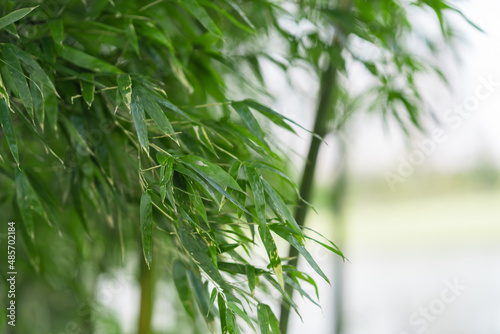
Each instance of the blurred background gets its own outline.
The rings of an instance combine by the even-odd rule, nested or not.
[[[434,77],[421,78],[420,85],[438,120],[429,121],[426,133],[417,134],[408,139],[396,124],[384,124],[379,115],[357,114],[347,126],[349,136],[329,137],[321,152],[316,180],[317,190],[313,204],[319,213],[310,212],[307,225],[318,230],[339,244],[350,262],[342,263],[334,256],[319,249],[314,254],[333,280],[332,287],[318,280],[322,310],[306,300],[301,300],[303,320],[293,314],[290,333],[368,333],[372,334],[439,333],[478,333],[487,334],[500,332],[500,190],[499,178],[500,158],[500,85],[460,122],[453,123],[445,121],[448,110],[471,103],[469,97],[475,95],[484,77],[500,83],[500,23],[497,15],[500,11],[500,2],[493,0],[463,2],[460,8],[487,33],[478,32],[459,19],[456,23],[459,39],[456,55],[449,54],[439,59],[446,75],[450,76],[450,86],[441,85]],[[275,106],[303,124],[312,125],[312,116],[301,111],[310,109],[315,96],[304,73],[296,73],[296,87],[287,87],[277,75],[270,75],[267,79],[274,80],[279,103]],[[432,138],[433,129],[443,130],[443,140],[413,168],[409,176],[400,178],[393,186],[387,180],[388,174],[397,175],[403,160],[409,161],[421,142]],[[447,283],[455,280],[464,288],[459,296],[441,310],[439,300]],[[289,143],[297,153],[297,166],[303,166],[300,157],[307,151],[307,139],[291,137]],[[341,212],[336,211],[332,199],[340,181],[345,183],[345,206]],[[430,17],[421,24],[426,29],[440,29]],[[421,309],[430,307],[439,315],[431,313],[428,320],[420,313]],[[313,271],[301,262],[303,270]]]

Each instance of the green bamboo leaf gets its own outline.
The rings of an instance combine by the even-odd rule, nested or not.
[[[228,326],[226,318],[227,309],[226,307],[226,303],[221,294],[218,294],[218,301],[219,313],[221,329],[222,334],[226,334],[228,331]]]
[[[88,107],[89,108],[90,108],[94,100],[95,85],[94,80],[94,74],[84,73],[83,72],[82,77],[85,79],[80,81],[82,95]]]
[[[69,46],[65,45],[62,49],[61,53],[61,57],[67,61],[75,65],[95,72],[114,73],[120,74],[123,72],[116,67],[100,59],[90,55],[80,50],[73,48]]]
[[[130,107],[139,141],[145,151],[149,156],[149,146],[148,133],[147,126],[145,118],[145,113],[144,109],[139,92],[135,89],[132,90],[131,102]]]
[[[233,312],[229,309],[226,309],[226,318],[227,330],[229,334],[236,334],[237,327],[236,326],[235,316]]]
[[[42,217],[46,219],[47,217],[40,201],[24,173],[24,172],[19,169],[16,172],[16,185],[17,203],[20,209],[20,213],[26,228],[26,230],[31,239],[34,239],[34,220],[33,213],[38,213]]]
[[[272,224],[270,227],[272,231],[273,231],[295,248],[303,255],[306,260],[317,273],[330,284],[330,282],[328,278],[321,269],[311,255],[304,246],[298,241],[293,232],[289,230],[285,227],[277,224]]]
[[[208,313],[210,313],[210,309],[211,310],[216,298],[218,294],[217,288],[213,288],[210,296],[209,305]]]
[[[129,109],[132,101],[132,83],[130,75],[118,75],[117,80],[118,90],[121,96],[123,101]]]
[[[231,105],[236,111],[252,134],[256,136],[268,149],[269,146],[265,139],[265,134],[258,122],[253,115],[248,107],[244,103],[240,102],[233,102]]]
[[[33,84],[30,86],[32,98],[33,99],[34,111],[40,125],[42,132],[44,131],[45,112],[44,101],[43,93],[40,86],[35,84]],[[30,76],[31,79],[34,83],[33,77],[34,76]]]
[[[41,66],[34,60],[32,56],[13,44],[9,44],[9,46],[17,58],[22,62],[24,67],[38,84],[42,89],[46,87],[53,91],[57,96],[57,92],[53,82],[49,77]]]
[[[201,277],[196,275],[192,270],[188,269],[188,276],[194,291],[199,308],[210,332],[214,334],[216,333],[215,319],[212,312],[209,309],[208,292],[205,292],[204,286],[202,286]]]
[[[198,266],[209,276],[222,288],[226,291],[230,292],[232,288],[223,278],[218,270],[213,263],[211,259],[208,255],[208,246],[202,241],[194,236],[183,228],[179,228],[179,236],[181,240],[182,244],[186,249],[191,257],[195,260]]]
[[[140,207],[140,221],[143,251],[145,260],[149,268],[152,260],[152,231],[153,227],[152,208],[152,200],[150,195],[146,192],[141,196]]]
[[[173,269],[173,275],[174,281],[179,297],[184,308],[189,316],[194,320],[195,318],[195,313],[191,291],[187,274],[186,268],[182,261],[178,260],[174,262]]]
[[[305,297],[310,301],[317,306],[321,308],[317,301],[314,300],[297,282],[285,275],[284,278],[285,278],[285,282],[291,286],[296,290],[303,296]]]
[[[264,188],[266,193],[269,197],[273,205],[276,210],[278,215],[283,221],[287,223],[297,232],[299,236],[303,236],[303,233],[289,209],[283,201],[281,197],[272,187],[272,186],[263,179],[261,179]]]
[[[213,181],[223,188],[229,187],[238,191],[243,192],[243,191],[235,180],[226,172],[220,167],[212,163],[201,157],[192,155],[187,155],[179,158],[179,161],[183,163],[187,166],[195,171],[199,174],[205,179]]]
[[[143,87],[138,87],[134,89],[138,89],[140,94],[142,103],[145,110],[148,114],[163,132],[167,135],[179,145],[180,145],[179,141],[174,134],[174,130],[170,122],[163,111],[157,103],[153,96]]]
[[[255,267],[254,267],[250,265],[246,265],[246,273],[248,280],[248,285],[251,293],[255,298],[255,288],[256,282]]]
[[[136,34],[135,28],[132,21],[130,21],[125,27],[125,33],[133,48],[137,55],[140,55],[140,53],[137,35]]]
[[[63,21],[60,19],[55,19],[57,20],[52,20],[48,21],[48,25],[53,39],[56,44],[63,45],[64,37],[64,30]]]
[[[21,19],[27,15],[36,8],[39,6],[35,6],[37,7],[26,8],[20,9],[12,12],[0,18],[0,29],[4,28],[10,24],[15,22]]]
[[[14,85],[23,104],[31,118],[34,121],[33,103],[31,94],[30,89],[27,82],[26,77],[16,56],[13,50],[13,46],[9,44],[5,44],[2,48],[2,52],[10,74],[14,83]]]
[[[254,169],[250,167],[246,167],[245,170],[250,186],[254,195],[254,200],[257,213],[259,228],[259,233],[269,258],[271,266],[277,277],[278,281],[284,290],[284,282],[281,261],[278,254],[277,247],[267,225],[265,216],[266,202],[262,177],[259,176]]]
[[[273,334],[278,334],[282,333],[280,331],[279,324],[278,320],[271,309],[268,305],[264,305],[264,306],[267,310],[268,318],[270,323],[271,329]]]
[[[231,301],[229,301],[227,305],[229,309],[233,311],[234,313],[240,317],[255,331],[255,328],[252,321],[248,315],[245,311],[241,310],[241,308],[233,302]]]
[[[48,122],[50,128],[56,131],[57,130],[58,110],[58,99],[56,95],[53,91],[46,87],[42,87],[43,94],[44,100],[44,108],[45,112]]]
[[[213,8],[213,9],[217,11],[223,15],[236,26],[245,31],[252,34],[256,32],[255,28],[247,18],[245,21],[247,25],[243,24],[237,19],[224,9],[207,0],[200,0],[200,3],[207,7]],[[236,6],[237,7],[232,7],[235,8],[240,8]]]
[[[189,12],[209,31],[215,35],[222,37],[222,33],[218,27],[203,7],[195,0],[183,0],[178,2]]]
[[[205,207],[201,198],[197,191],[194,188],[191,182],[191,180],[187,180],[186,185],[190,200],[197,214],[199,214],[208,225],[208,219]]]
[[[267,309],[264,304],[259,303],[257,307],[257,314],[260,328],[261,334],[271,334],[270,327],[270,323],[268,314]]]
[[[245,103],[249,107],[259,112],[265,116],[277,125],[286,129],[294,133],[295,132],[288,124],[284,122],[285,120],[297,126],[311,134],[317,138],[322,140],[322,138],[316,134],[309,130],[305,128],[296,122],[287,117],[251,99],[247,99],[241,102]]]
[[[1,76],[0,79],[0,122],[8,144],[11,152],[18,166],[20,165],[17,141],[11,116],[11,111],[9,105],[9,98],[4,85]]]

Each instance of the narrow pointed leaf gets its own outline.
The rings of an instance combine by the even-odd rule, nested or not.
[[[32,120],[34,120],[33,102],[31,94],[30,89],[27,82],[26,77],[16,56],[13,50],[13,45],[7,44],[2,47],[2,51],[4,59],[6,63],[16,89],[23,104],[26,109]]]
[[[149,268],[152,260],[152,231],[153,227],[152,210],[152,200],[150,195],[146,192],[141,196],[140,207],[140,222],[142,242],[143,251],[145,260]]]
[[[0,76],[0,122],[8,144],[11,152],[18,166],[20,165],[17,141],[11,116],[11,111],[9,105],[9,101],[8,96],[2,81]]]
[[[189,282],[185,265],[180,260],[176,260],[173,266],[173,275],[174,281],[179,297],[184,308],[189,316],[194,320],[195,316],[194,306],[191,291],[191,287],[189,286]]]
[[[94,80],[94,75],[92,74],[84,73],[86,74],[82,74],[82,77],[86,80],[81,80],[80,82],[82,95],[88,107],[90,108],[94,100],[95,85]]]
[[[0,18],[0,29],[4,28],[10,24],[15,22],[21,19],[28,14],[37,7],[32,7],[30,8],[25,8],[14,11]]]
[[[147,126],[145,118],[145,113],[143,105],[141,99],[138,92],[134,89],[132,92],[132,99],[130,107],[139,141],[144,150],[149,154],[149,146],[148,133]]]

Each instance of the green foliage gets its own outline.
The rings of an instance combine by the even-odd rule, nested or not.
[[[77,273],[74,292],[80,301],[91,295],[99,274],[122,266],[119,254],[126,264],[140,248],[148,267],[169,273],[161,280],[173,281],[185,310],[192,320],[201,314],[210,330],[215,330],[218,316],[222,332],[239,333],[241,326],[277,333],[277,320],[270,307],[261,303],[262,294],[273,290],[284,295],[284,282],[299,271],[285,271],[275,240],[277,235],[299,247],[321,276],[327,279],[304,248],[304,233],[297,225],[290,211],[290,195],[277,187],[281,183],[274,176],[283,177],[297,189],[281,168],[282,162],[266,132],[268,121],[293,132],[291,120],[253,100],[236,101],[227,85],[232,80],[242,87],[255,85],[238,74],[247,60],[230,56],[226,46],[254,39],[259,29],[268,29],[273,20],[252,23],[250,12],[275,12],[274,4],[263,1],[241,4],[230,1],[88,1],[55,1],[51,2],[8,1],[2,5],[5,15],[0,21],[1,56],[0,117],[4,135],[0,182],[3,189],[15,189],[2,197],[2,209],[20,223],[28,256],[39,278],[45,280],[59,273],[46,256],[55,245],[66,244],[79,259],[60,268]],[[88,250],[105,240],[107,256],[96,256]],[[70,314],[62,312],[50,330],[62,329]],[[261,243],[269,260],[255,261],[255,248]],[[93,270],[90,279],[82,273],[81,263],[90,263]],[[89,333],[95,324],[82,320]],[[284,227],[274,235],[272,225]],[[251,94],[252,88],[242,88],[237,95],[247,91]],[[255,225],[261,240],[255,237]]]
[[[297,249],[322,279],[328,279],[304,246],[306,240],[316,241],[318,245],[343,257],[342,253],[333,243],[314,240],[309,230],[299,226],[291,212],[297,187],[287,175],[276,146],[269,137],[268,123],[294,132],[295,122],[255,100],[265,92],[261,61],[269,61],[285,71],[294,66],[302,66],[319,76],[323,72],[325,59],[330,59],[344,78],[349,78],[348,61],[362,63],[375,81],[365,94],[374,110],[394,116],[406,130],[408,124],[419,126],[422,101],[414,78],[421,72],[439,69],[422,56],[411,54],[407,39],[414,33],[404,4],[394,0],[346,1],[349,6],[338,6],[328,1],[301,1],[289,12],[273,1],[188,0],[171,1],[93,0],[11,1],[1,3],[0,34],[0,120],[2,127],[0,186],[7,190],[0,198],[1,209],[9,218],[20,222],[26,253],[34,271],[51,289],[63,285],[73,292],[57,302],[61,310],[50,307],[48,323],[38,325],[41,332],[62,330],[74,315],[70,311],[73,299],[83,302],[93,294],[99,275],[130,263],[141,253],[152,271],[162,271],[159,279],[174,282],[180,302],[190,320],[202,316],[210,330],[235,333],[251,328],[266,333],[279,333],[278,322],[271,308],[262,302],[263,293],[279,292],[291,308],[298,309],[284,288],[285,282],[314,302],[300,284],[310,284],[318,289],[313,279],[280,259],[277,237]],[[457,10],[441,1],[417,1],[410,5],[430,8],[436,13],[445,38],[452,34],[442,12]],[[101,312],[93,312],[93,320],[77,318],[83,332],[93,332],[97,323],[113,322]],[[330,118],[331,128],[342,127],[350,112],[340,107]],[[284,19],[297,24],[306,20],[313,28],[291,33],[280,24]],[[287,49],[279,56],[266,51],[265,43],[275,43],[277,38]],[[348,46],[358,40],[370,45],[374,52],[361,53]],[[349,95],[338,87],[335,92],[346,106]],[[267,257],[259,260],[255,249],[261,245]],[[434,51],[436,41],[424,40],[427,50]],[[26,323],[20,330],[33,333],[34,324]],[[42,291],[52,291],[45,286],[37,286]]]

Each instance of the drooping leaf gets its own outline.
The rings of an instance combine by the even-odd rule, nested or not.
[[[34,239],[34,218],[33,213],[38,213],[42,217],[46,218],[46,215],[42,205],[37,195],[28,180],[23,171],[18,169],[16,172],[16,184],[17,204],[20,209],[21,216],[27,232],[31,239]]]
[[[215,35],[222,36],[222,33],[219,28],[212,19],[203,7],[199,4],[197,0],[183,0],[178,2],[197,19],[206,29]]]
[[[249,109],[244,103],[240,102],[233,102],[232,105],[239,115],[245,124],[252,134],[256,136],[267,148],[268,145],[265,139],[265,134],[258,122]]]
[[[266,202],[262,179],[253,168],[247,167],[244,169],[254,196],[255,207],[257,212],[259,231],[260,236],[265,248],[272,267],[282,288],[284,289],[284,282],[281,261],[279,257],[276,245],[274,240],[267,225],[265,212],[266,208]]]
[[[11,116],[11,111],[9,105],[9,99],[5,87],[0,76],[0,122],[8,144],[11,152],[18,166],[20,165],[19,159],[19,155],[17,141]]]
[[[64,28],[63,23],[61,19],[57,19],[55,20],[49,20],[48,23],[49,28],[53,39],[56,44],[63,45],[64,37]]]
[[[85,73],[81,75],[85,78],[84,79],[80,81],[82,95],[88,107],[89,108],[90,108],[94,100],[95,85],[94,80],[94,75],[92,74]]]
[[[125,27],[125,32],[128,39],[132,46],[132,47],[137,55],[140,55],[140,53],[137,35],[136,36],[135,28],[132,21],[130,21]]]
[[[149,268],[152,260],[152,231],[153,227],[152,208],[152,200],[150,195],[146,192],[141,196],[140,207],[140,224],[141,230],[142,246],[145,260]]]
[[[188,277],[185,265],[180,260],[174,261],[173,270],[173,276],[175,285],[180,299],[184,308],[189,316],[193,319],[195,315],[193,301]]]
[[[144,109],[139,92],[135,89],[132,90],[131,102],[130,107],[134,122],[139,141],[142,147],[149,156],[149,143],[147,126],[145,118],[145,113]]]
[[[273,231],[295,248],[303,255],[306,260],[317,273],[324,279],[329,283],[330,283],[329,279],[324,273],[308,251],[305,246],[300,243],[292,232],[285,227],[277,224],[273,224],[270,229]]]
[[[34,121],[33,103],[31,94],[30,89],[27,82],[26,77],[16,56],[13,50],[12,45],[8,44],[2,45],[2,53],[13,81],[16,89],[23,104],[31,118]]]

